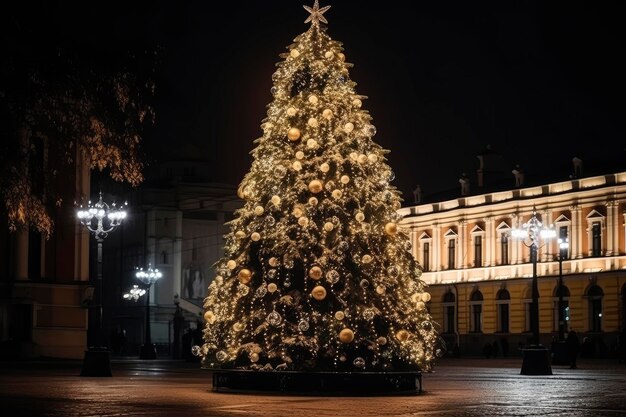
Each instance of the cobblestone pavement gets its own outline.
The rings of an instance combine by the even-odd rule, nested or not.
[[[614,361],[591,359],[579,359],[579,370],[555,365],[551,376],[520,376],[521,358],[493,359],[460,359],[446,358],[439,361],[434,371],[423,376],[424,392],[417,395],[401,396],[353,397],[272,395],[217,393],[212,391],[210,372],[199,368],[199,364],[165,360],[146,361],[113,359],[112,363],[113,377],[79,377],[81,362],[0,362],[0,408],[3,416],[54,417],[95,416],[175,416],[179,417],[246,416],[275,417],[281,416],[308,417],[331,417],[488,416],[626,416],[626,365]]]

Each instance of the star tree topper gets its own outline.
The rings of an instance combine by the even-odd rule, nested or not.
[[[323,15],[331,6],[325,6],[320,9],[318,0],[315,0],[314,4],[312,8],[303,4],[303,8],[311,15],[306,19],[304,23],[311,22],[312,25],[319,25],[320,21],[324,23],[328,24],[328,22]]]

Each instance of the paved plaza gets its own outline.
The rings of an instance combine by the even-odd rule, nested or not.
[[[343,416],[348,417],[473,416],[626,416],[626,365],[609,360],[580,359],[578,370],[555,365],[551,376],[520,376],[521,358],[493,359],[474,358],[468,359],[444,358],[438,362],[434,372],[423,375],[423,394],[403,396],[353,397],[217,393],[212,391],[210,372],[199,368],[199,364],[181,361],[163,360],[113,359],[112,364],[113,377],[79,377],[81,363],[52,361],[4,362],[0,364],[0,407],[3,416],[51,417],[98,416],[153,416],[208,417],[212,416],[309,417]]]

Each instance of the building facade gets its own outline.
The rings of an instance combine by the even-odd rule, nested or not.
[[[429,309],[440,330],[448,351],[471,355],[483,354],[485,345],[495,343],[509,355],[518,355],[518,348],[526,344],[531,336],[530,312],[533,270],[528,242],[514,236],[512,232],[523,227],[535,211],[543,225],[554,228],[556,238],[543,240],[538,247],[537,270],[539,297],[539,320],[540,342],[549,347],[559,334],[559,294],[564,307],[565,332],[574,329],[585,342],[582,354],[608,356],[615,352],[620,334],[626,326],[626,171],[613,174],[591,177],[475,195],[463,195],[459,198],[401,208],[402,226],[411,238],[414,255],[423,268],[422,279],[428,284],[431,295]],[[559,239],[570,244],[566,250],[559,249]],[[559,286],[560,276],[564,286]]]

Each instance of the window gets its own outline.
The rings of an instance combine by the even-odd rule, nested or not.
[[[569,314],[569,298],[570,294],[569,289],[565,286],[557,287],[555,294],[554,307],[553,311],[554,311],[553,327],[555,331],[559,331],[559,297],[562,296],[563,298],[563,318],[564,322],[563,324],[564,332],[568,332]]]
[[[474,238],[474,266],[477,267],[481,267],[482,265],[482,236],[477,234]]]
[[[509,252],[509,241],[508,234],[504,233],[501,236],[501,264],[503,265],[507,265],[509,264],[509,260],[508,256]]]
[[[503,333],[509,333],[509,320],[510,294],[507,289],[502,289],[498,291],[496,298],[497,314],[497,331]]]
[[[589,331],[594,332],[602,332],[602,305],[603,291],[598,285],[594,285],[589,288],[587,294],[589,306]]]
[[[595,257],[601,256],[601,222],[594,222],[592,225],[592,256]]]
[[[448,269],[455,269],[455,241],[454,239],[450,239],[449,241],[448,239]]]
[[[471,316],[470,331],[475,333],[482,332],[482,313],[483,295],[479,290],[475,290],[471,295],[470,301],[471,311]]]
[[[430,269],[429,263],[430,255],[430,247],[429,242],[423,242],[423,261],[422,266],[424,271],[429,271]]]
[[[454,333],[456,329],[455,322],[456,324],[455,304],[456,298],[454,294],[450,291],[445,293],[443,300],[443,310],[444,318],[443,325],[444,323],[443,333]]]

